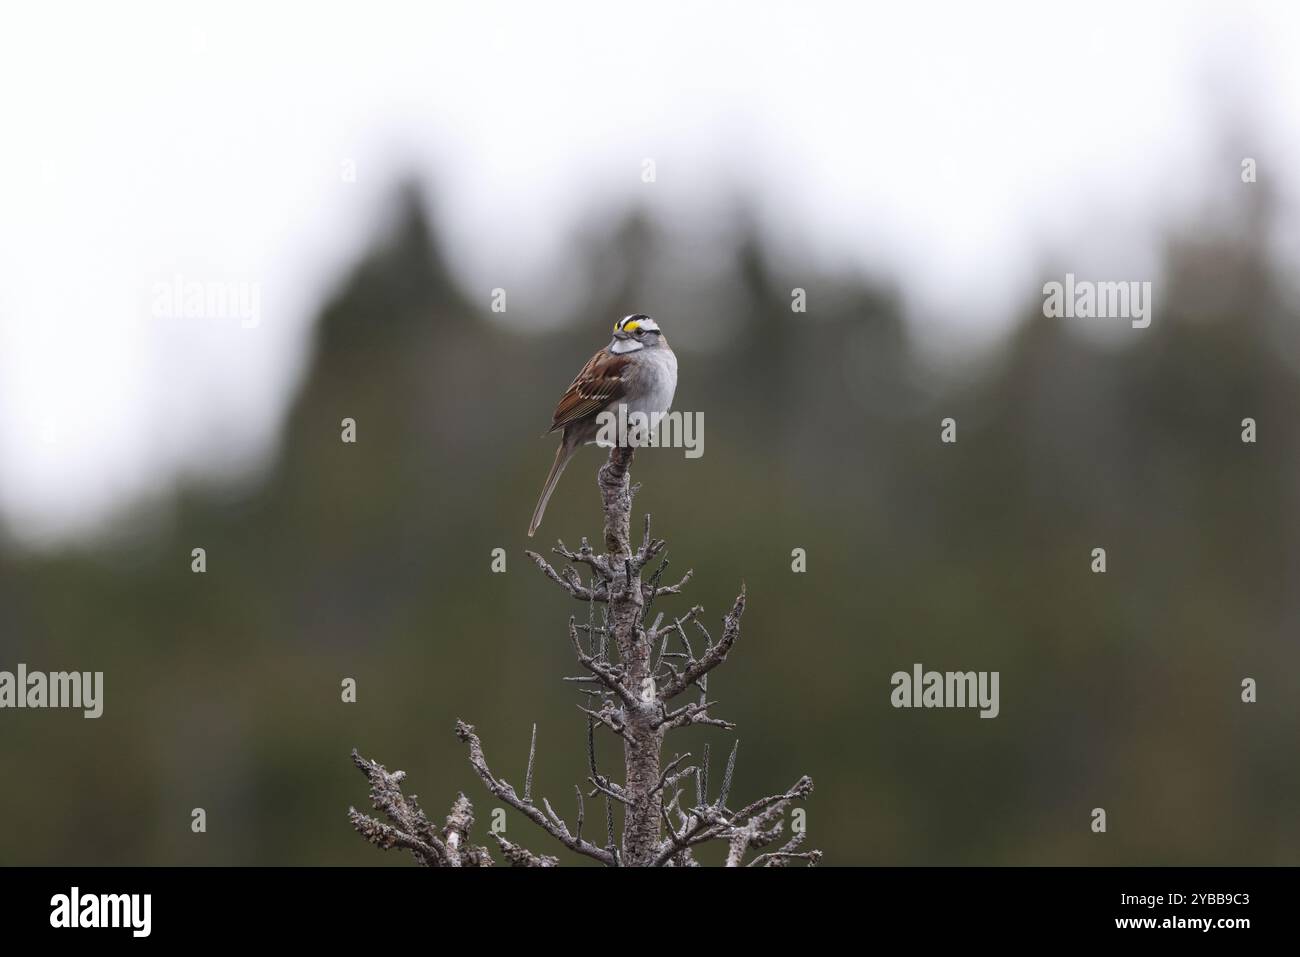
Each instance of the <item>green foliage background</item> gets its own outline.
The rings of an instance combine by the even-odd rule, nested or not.
[[[530,332],[525,301],[512,295],[508,326],[458,286],[416,192],[403,192],[388,233],[340,284],[316,326],[310,362],[267,474],[237,486],[191,485],[123,513],[119,534],[93,547],[40,555],[0,547],[0,666],[105,671],[105,716],[23,711],[0,713],[0,863],[398,864],[351,833],[345,809],[369,806],[350,748],[404,771],[432,817],[464,788],[486,826],[490,803],[451,732],[457,716],[476,724],[497,773],[521,784],[532,722],[539,724],[537,790],[571,816],[573,782],[583,779],[585,722],[561,676],[574,673],[563,626],[577,607],[527,565],[525,528],[554,446],[542,438],[553,402],[617,316],[643,310],[659,318],[681,358],[677,408],[704,411],[706,447],[699,461],[665,449],[639,455],[635,472],[675,570],[697,569],[689,594],[666,609],[702,603],[715,624],[743,581],[751,597],[739,650],[710,684],[721,714],[739,723],[738,800],[782,789],[807,771],[817,784],[807,812],[812,841],[832,864],[1295,864],[1300,857],[1297,690],[1300,550],[1299,328],[1289,281],[1266,252],[1274,214],[1263,191],[1235,222],[1170,235],[1151,328],[1108,344],[1041,315],[1039,289],[1026,288],[1023,322],[997,355],[942,370],[922,361],[889,283],[812,270],[775,249],[744,214],[718,237],[675,237],[639,211],[598,222],[579,253],[588,295],[565,328]],[[932,668],[1001,671],[1001,717],[889,707],[889,675],[918,661]],[[585,450],[566,473],[538,540],[598,535],[597,450]],[[683,733],[671,747],[697,752],[709,740],[719,768],[732,737],[714,730]],[[539,850],[554,850],[512,812],[508,834]],[[721,251],[725,269],[703,269],[692,242]],[[790,313],[791,287],[809,289],[809,314]],[[940,446],[942,417],[958,419],[959,443]],[[1089,552],[1107,547],[1109,574],[1090,574]],[[1242,417],[1259,420],[1259,444],[1239,441]],[[342,417],[358,420],[359,444],[339,442]],[[1259,680],[1259,703],[1240,703],[1242,677]],[[489,573],[492,548],[508,549],[508,574]],[[358,679],[359,703],[340,703],[342,677]],[[1089,812],[1105,806],[1110,832],[1091,834]],[[808,574],[790,573],[790,550],[808,549]],[[191,808],[208,810],[208,834],[190,833]],[[189,572],[194,546],[207,548],[208,574]],[[612,767],[620,750],[606,737],[600,754]]]

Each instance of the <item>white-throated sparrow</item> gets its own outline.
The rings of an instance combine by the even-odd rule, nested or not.
[[[563,430],[563,437],[535,509],[528,531],[530,538],[540,525],[548,502],[565,467],[578,447],[595,441],[600,430],[598,418],[602,412],[617,412],[622,404],[628,417],[638,413],[648,416],[667,412],[673,400],[677,379],[676,357],[655,321],[647,315],[633,314],[615,322],[611,343],[596,353],[580,371],[556,406],[550,431]]]

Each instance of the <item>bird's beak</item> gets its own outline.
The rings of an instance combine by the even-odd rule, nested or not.
[[[612,336],[616,339],[625,340],[631,337],[628,334],[622,331],[615,331]]]

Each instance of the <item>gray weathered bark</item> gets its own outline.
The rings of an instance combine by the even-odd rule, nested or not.
[[[687,765],[690,754],[677,755],[664,767],[661,755],[666,732],[693,724],[731,729],[735,726],[710,714],[708,675],[725,660],[738,638],[746,601],[744,588],[723,620],[723,632],[716,642],[702,623],[700,605],[666,623],[661,611],[648,629],[645,623],[657,599],[680,594],[692,577],[690,569],[676,585],[659,584],[668,561],[663,559],[645,581],[642,573],[662,554],[666,542],[651,537],[648,513],[640,546],[631,545],[631,511],[635,488],[629,481],[633,450],[615,447],[597,475],[604,517],[604,552],[595,552],[584,537],[576,553],[559,541],[553,551],[570,563],[558,571],[538,553],[526,553],[545,575],[587,608],[587,624],[569,617],[569,639],[585,675],[571,678],[590,699],[591,707],[580,706],[588,717],[589,798],[602,797],[607,827],[603,846],[582,835],[586,811],[582,788],[576,788],[577,816],[571,829],[544,797],[539,808],[532,796],[536,727],[522,795],[491,771],[474,727],[458,720],[456,734],[468,746],[471,766],[494,798],[516,810],[568,849],[610,866],[695,866],[693,848],[710,840],[727,843],[726,866],[741,866],[747,851],[771,846],[783,833],[785,812],[812,792],[812,780],[805,776],[786,792],[766,797],[733,812],[727,804],[739,742],[732,748],[717,797],[709,799],[708,746],[699,765]],[[403,847],[426,866],[489,866],[494,862],[486,849],[468,842],[474,814],[468,800],[460,794],[442,831],[430,824],[416,803],[401,794],[402,772],[390,772],[353,752],[354,761],[370,780],[372,803],[393,822],[389,825],[349,809],[353,825],[363,837],[382,848]],[[624,775],[621,785],[599,772],[593,739],[596,727],[612,731],[623,741]],[[793,860],[816,864],[821,852],[801,850],[805,832],[800,828],[778,849],[759,854],[747,866],[783,866]],[[550,867],[558,861],[494,834],[504,859],[515,866]],[[613,806],[616,802],[624,806],[622,842],[615,844]],[[692,688],[698,691],[697,700],[674,709],[669,702]],[[685,804],[682,782],[694,780],[695,804]],[[692,625],[703,645],[698,656],[685,628]],[[574,566],[587,566],[592,576],[585,583]],[[594,615],[597,604],[605,606],[600,624]],[[680,641],[681,651],[668,651],[673,640]]]
[[[659,721],[659,703],[651,667],[651,647],[642,623],[644,607],[641,577],[642,564],[649,559],[643,554],[634,554],[629,543],[632,500],[629,471],[634,451],[615,447],[597,474],[605,518],[604,534],[609,568],[615,573],[609,587],[609,627],[626,670],[625,685],[632,693],[632,700],[624,704],[623,737],[625,768],[624,792],[626,807],[623,835],[623,862],[629,866],[645,866],[656,860],[660,838],[660,815],[656,795],[660,773],[660,756],[664,733]]]

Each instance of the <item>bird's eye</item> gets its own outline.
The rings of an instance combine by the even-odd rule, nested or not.
[[[646,330],[642,328],[638,328],[634,333],[637,338],[642,338],[646,335]]]

